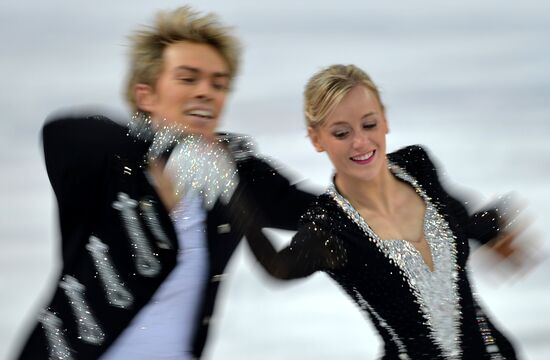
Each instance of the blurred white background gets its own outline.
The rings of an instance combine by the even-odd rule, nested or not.
[[[285,164],[294,177],[325,187],[333,170],[325,156],[314,152],[305,135],[300,94],[309,75],[331,63],[355,63],[370,73],[382,89],[391,129],[388,139],[389,151],[411,143],[426,144],[455,185],[477,190],[486,199],[514,190],[528,203],[527,211],[534,218],[533,233],[542,244],[541,251],[550,252],[546,230],[550,213],[550,41],[550,3],[540,0],[507,2],[492,0],[480,1],[394,0],[390,2],[350,0],[328,1],[196,1],[187,1],[201,11],[216,11],[225,23],[233,24],[245,47],[243,68],[226,112],[223,128],[256,136],[262,152]],[[0,124],[0,199],[0,294],[0,358],[10,358],[46,296],[58,270],[57,214],[41,156],[39,132],[45,117],[55,109],[78,106],[101,106],[119,114],[127,114],[122,95],[126,66],[126,35],[138,25],[150,23],[155,11],[184,5],[178,1],[37,1],[3,0],[0,5],[0,69],[4,86],[0,102],[3,115]],[[323,274],[289,284],[272,282],[257,266],[244,242],[228,267],[229,272],[206,353],[207,359],[374,359],[379,352],[380,341],[352,302]],[[474,280],[489,313],[514,342],[525,359],[550,360],[550,265],[547,260],[521,279],[502,282],[502,276],[482,265],[486,259],[474,253],[473,260]],[[291,234],[278,233],[281,242],[288,241]]]

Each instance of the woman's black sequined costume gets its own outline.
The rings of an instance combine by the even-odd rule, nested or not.
[[[418,146],[410,146],[388,155],[389,168],[397,178],[411,184],[426,203],[424,231],[431,250],[434,267],[433,273],[425,264],[420,254],[410,243],[400,240],[381,240],[348,202],[334,187],[329,188],[302,218],[302,226],[288,247],[277,252],[260,230],[248,231],[247,237],[254,254],[269,273],[278,278],[289,279],[304,277],[316,271],[325,271],[346,291],[363,311],[367,313],[384,341],[384,359],[516,359],[515,351],[509,341],[494,327],[474,297],[468,277],[466,264],[470,252],[468,239],[473,238],[484,244],[499,232],[499,210],[493,209],[469,215],[463,205],[443,189],[434,166],[423,149]],[[254,219],[261,222],[261,215],[255,214]]]

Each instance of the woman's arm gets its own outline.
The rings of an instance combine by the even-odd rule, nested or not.
[[[258,210],[262,212],[262,226],[288,230],[297,230],[301,215],[305,213],[306,209],[315,201],[316,195],[307,191],[300,189],[297,184],[293,184],[275,167],[271,161],[267,161],[256,157],[252,157],[238,163],[239,187],[243,189],[253,201]]]
[[[506,230],[509,224],[514,220],[517,215],[517,208],[512,200],[510,196],[504,196],[495,202],[478,211],[472,213],[466,206],[468,202],[453,193],[448,191],[442,183],[438,173],[438,169],[424,148],[420,146],[417,145],[407,148],[413,156],[416,161],[415,167],[421,171],[422,175],[425,179],[425,183],[438,187],[443,196],[443,199],[447,206],[449,214],[455,218],[461,227],[467,237],[475,240],[481,244],[486,244],[506,235]]]
[[[342,265],[345,260],[345,252],[337,239],[327,231],[323,230],[317,225],[309,223],[302,226],[292,239],[290,245],[279,251],[275,249],[270,241],[259,227],[249,227],[245,235],[251,250],[258,261],[267,272],[272,276],[278,279],[286,280],[306,277],[319,270],[333,270]]]
[[[326,227],[313,221],[307,221],[300,225],[298,231],[293,237],[289,245],[278,252],[262,230],[269,222],[265,218],[264,210],[255,206],[255,198],[251,197],[243,188],[239,188],[229,204],[229,213],[231,217],[232,223],[240,227],[246,238],[251,250],[258,261],[269,274],[275,278],[287,280],[305,277],[319,270],[335,270],[346,262],[346,253],[339,239]]]

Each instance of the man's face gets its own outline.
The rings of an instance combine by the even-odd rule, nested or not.
[[[163,67],[154,87],[142,84],[136,85],[136,93],[139,108],[150,113],[154,123],[158,126],[165,124],[179,124],[189,132],[211,137],[218,125],[230,84],[229,70],[226,62],[218,52],[211,45],[183,41],[166,46],[163,55]]]

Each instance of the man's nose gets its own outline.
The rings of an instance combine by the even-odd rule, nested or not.
[[[208,79],[200,79],[202,80],[198,81],[194,90],[195,92],[195,97],[201,98],[208,99],[212,98],[213,87],[211,83]]]

